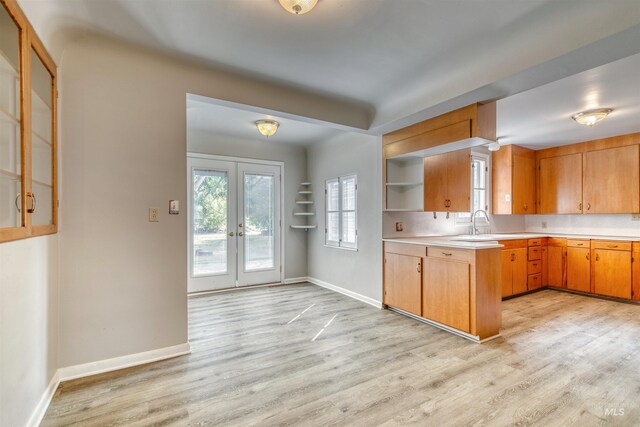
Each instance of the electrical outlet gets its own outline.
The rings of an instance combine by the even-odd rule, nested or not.
[[[636,214],[632,214],[632,221],[640,221],[640,213],[634,213]]]
[[[402,232],[403,230],[403,223],[401,222],[396,222],[395,225],[396,232]]]
[[[542,229],[546,229],[547,227],[547,223],[546,221],[542,221],[541,224]]]
[[[153,208],[149,208],[149,222],[159,222],[159,208],[151,207]]]

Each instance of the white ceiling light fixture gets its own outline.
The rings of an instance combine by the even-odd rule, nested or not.
[[[487,145],[488,150],[492,152],[499,151],[501,147],[500,142],[500,138],[498,137],[495,142],[491,142],[491,143]]]
[[[602,108],[600,109],[596,109],[580,112],[570,117],[578,123],[589,126],[593,126],[601,121],[614,110],[607,108]]]
[[[306,13],[313,9],[317,5],[318,0],[279,0],[280,5],[288,12],[297,15],[301,15]]]
[[[267,138],[274,135],[277,131],[279,127],[279,122],[272,120],[259,120],[254,123],[261,134]]]

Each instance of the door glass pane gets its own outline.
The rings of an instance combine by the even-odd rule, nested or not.
[[[0,228],[18,227],[22,225],[22,219],[18,207],[21,202],[19,196],[22,192],[21,185],[21,136],[20,132],[21,116],[20,81],[20,61],[19,48],[20,30],[4,8],[0,5]]]
[[[273,175],[264,175],[245,173],[244,178],[244,255],[245,262],[244,271],[268,269],[274,268],[275,262],[274,255],[275,249],[274,234],[275,184]]]
[[[53,78],[37,54],[33,49],[31,55],[31,75],[32,89],[31,93],[32,103],[32,125],[31,129],[32,143],[32,190],[37,201],[37,205],[32,221],[34,225],[47,225],[53,223],[53,171],[52,167],[53,155],[53,110],[52,93]]]
[[[228,227],[227,223],[228,213],[228,174],[224,171],[196,170],[192,172],[193,194],[193,249],[192,257],[193,261],[192,276],[198,276],[218,274],[223,274],[227,272],[227,237]]]

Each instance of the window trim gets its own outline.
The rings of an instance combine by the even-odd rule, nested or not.
[[[333,178],[325,179],[325,246],[328,247],[354,251],[358,251],[358,189],[357,174],[353,173]],[[342,238],[343,232],[343,214],[346,212],[353,212],[355,217],[354,221],[355,229],[355,241],[352,243],[343,242]],[[354,192],[354,209],[345,211],[343,208],[343,181],[353,179],[355,187]],[[328,240],[328,223],[329,213],[338,213],[338,241]],[[338,210],[329,210],[328,193],[329,185],[337,182],[338,186]]]
[[[470,164],[469,166],[471,170],[469,187],[470,191],[470,211],[462,213],[455,213],[455,225],[464,226],[470,226],[472,223],[472,218],[475,193],[473,167],[473,160],[480,160],[485,161],[486,169],[485,174],[486,210],[488,214],[491,214],[491,193],[492,185],[491,166],[492,157],[490,153],[472,152]],[[489,225],[486,218],[482,214],[476,221],[476,225],[485,226]],[[461,216],[461,214],[468,214],[469,216]]]

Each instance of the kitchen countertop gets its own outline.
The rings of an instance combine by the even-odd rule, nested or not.
[[[511,233],[499,234],[484,235],[490,240],[472,241],[465,241],[460,239],[468,238],[473,239],[473,236],[424,236],[383,238],[383,241],[390,242],[403,243],[430,246],[447,247],[476,250],[481,249],[500,248],[504,246],[498,243],[499,240],[512,240],[551,237],[573,239],[584,239],[640,242],[640,237],[620,236],[587,235],[571,234],[545,233]]]

